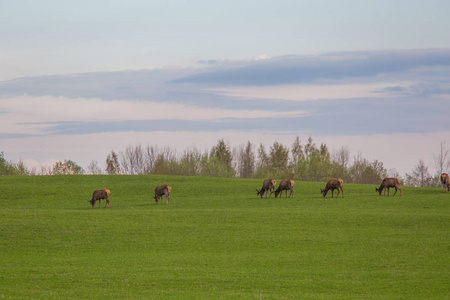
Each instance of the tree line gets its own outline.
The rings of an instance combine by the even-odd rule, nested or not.
[[[352,156],[348,147],[344,146],[331,153],[325,143],[317,145],[311,136],[303,144],[298,136],[289,147],[277,141],[267,148],[264,144],[255,145],[249,141],[233,148],[221,138],[209,151],[202,151],[194,147],[189,148],[180,153],[169,147],[160,147],[156,145],[131,145],[119,152],[112,149],[105,159],[106,168],[103,170],[97,161],[91,161],[86,170],[70,160],[56,162],[51,166],[43,167],[39,170],[28,170],[22,162],[16,163],[6,161],[3,151],[0,155],[0,175],[59,175],[82,174],[123,174],[136,175],[145,174],[252,178],[292,178],[302,181],[326,181],[331,177],[338,177],[349,183],[378,184],[386,177],[396,177],[402,180],[404,185],[428,187],[439,185],[439,175],[450,168],[450,155],[443,141],[439,153],[434,156],[437,173],[433,176],[421,158],[413,170],[402,178],[395,169],[387,170],[379,160],[368,161],[360,152]]]

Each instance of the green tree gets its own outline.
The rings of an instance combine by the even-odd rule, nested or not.
[[[249,178],[253,176],[255,171],[256,163],[255,152],[254,154],[253,146],[249,140],[245,146],[246,147],[242,146],[239,150],[238,148],[237,159],[238,160],[237,167],[239,177],[244,178]]]
[[[235,171],[221,161],[219,159],[217,156],[208,155],[206,152],[202,157],[201,162],[201,171],[200,175],[202,176],[219,177],[232,177],[235,175]]]
[[[194,148],[191,150],[185,150],[180,160],[179,165],[180,175],[193,176],[199,175],[201,172],[201,165],[202,155],[201,153],[198,149]]]
[[[22,161],[18,161],[20,162],[16,164],[14,164],[16,171],[16,175],[30,175],[30,172],[26,167]]]
[[[304,150],[305,158],[307,159],[318,152],[320,152],[319,151],[316,146],[314,142],[313,141],[312,137],[309,137],[308,140],[307,144],[305,145]]]
[[[300,140],[298,136],[297,136],[291,148],[291,152],[293,160],[293,163],[294,165],[299,163],[300,161],[304,160],[305,157]]]
[[[55,175],[80,175],[84,173],[83,169],[74,162],[70,160],[65,160],[64,162],[60,161],[56,162],[52,167],[52,174]]]
[[[319,149],[315,148],[315,146],[310,149],[312,149],[310,153],[309,158],[305,161],[307,162],[308,178],[311,181],[327,181],[331,177],[337,177],[333,172],[336,168],[333,168],[333,164],[330,157],[330,154],[326,145],[322,143]]]
[[[268,155],[267,154],[265,147],[261,142],[260,144],[257,151],[257,154],[258,158],[257,165],[255,175],[258,178],[264,178],[268,176],[269,176],[270,164],[270,159]]]
[[[379,184],[387,175],[387,171],[384,167],[382,162],[375,160],[371,163],[366,159],[362,157],[361,153],[358,153],[349,169],[350,182],[354,183],[369,184]]]
[[[225,143],[223,139],[219,140],[217,145],[212,148],[209,158],[211,164],[215,166],[219,172],[219,173],[223,173],[227,174],[227,177],[234,176],[235,172],[232,166],[232,155],[230,150]],[[213,172],[216,173],[218,172]]]
[[[366,166],[366,167],[363,174],[364,182],[365,183],[372,184],[376,184],[380,182],[385,178],[387,177],[387,171],[384,167],[383,163],[377,160],[374,160]]]
[[[120,167],[119,158],[118,154],[111,150],[111,152],[107,155],[106,162],[106,173],[110,175],[120,174]]]
[[[270,155],[271,169],[272,177],[285,178],[288,176],[288,167],[289,153],[289,149],[280,143],[276,142],[275,141],[273,145],[270,149]]]
[[[22,161],[21,161],[17,164],[7,161],[4,156],[4,152],[0,152],[0,175],[29,175],[29,171],[28,170]]]
[[[151,171],[152,174],[165,175],[176,175],[180,174],[180,170],[178,161],[177,160],[176,154],[171,148],[167,147],[165,149],[158,154],[152,170]]]
[[[307,143],[304,147],[304,151],[300,151],[300,145],[298,137],[293,145],[293,163],[291,169],[294,177],[304,181],[325,181],[332,177],[338,177],[335,173],[337,170],[337,166],[331,161],[331,157],[327,145],[322,143],[318,149],[311,136],[309,137]]]

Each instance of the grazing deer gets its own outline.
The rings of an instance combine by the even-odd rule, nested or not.
[[[257,193],[257,195],[260,195],[262,199],[264,193],[266,193],[266,198],[268,197],[268,193],[270,190],[269,199],[274,190],[276,185],[276,181],[273,179],[266,179],[268,180],[264,180],[262,188],[259,190],[256,189]]]
[[[167,198],[166,204],[169,204],[170,198],[171,187],[167,185],[156,186],[154,197],[156,203],[157,205],[160,198],[163,199],[163,196],[166,196],[166,200]]]
[[[289,197],[294,197],[294,193],[293,189],[295,182],[292,180],[291,180],[286,179],[281,181],[277,189],[274,193],[275,193],[275,199],[284,189],[286,192],[286,198],[288,197],[287,194],[287,190],[290,190],[290,194]]]
[[[442,173],[440,179],[441,182],[443,186],[443,192],[445,192],[450,191],[450,179],[449,174],[445,173]]]
[[[99,208],[101,208],[101,199],[105,199],[106,200],[105,207],[110,207],[110,203],[109,199],[110,191],[107,189],[100,189],[94,191],[91,200],[86,200],[92,204],[92,208],[95,208],[95,204],[98,199],[99,203]]]
[[[382,182],[380,186],[381,187],[374,189],[379,193],[380,197],[383,190],[384,188],[384,196],[386,193],[386,188],[388,191],[388,197],[389,195],[389,188],[393,187],[395,190],[394,197],[397,192],[397,190],[400,190],[400,197],[402,193],[400,186],[400,181],[396,178],[385,178]]]
[[[323,195],[323,197],[325,197],[328,191],[331,189],[332,193],[332,197],[333,199],[334,191],[336,188],[338,192],[337,197],[338,198],[341,189],[342,193],[342,198],[344,198],[343,185],[343,180],[339,178],[332,178],[330,179],[329,179],[324,190],[320,189],[320,190]]]

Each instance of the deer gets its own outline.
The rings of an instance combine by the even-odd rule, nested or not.
[[[331,189],[332,193],[332,197],[331,197],[332,199],[334,195],[334,191],[336,188],[338,192],[337,197],[337,199],[341,190],[342,192],[342,198],[344,198],[343,184],[343,180],[339,178],[332,178],[330,179],[329,179],[324,190],[320,189],[320,190],[323,195],[323,197],[325,197],[328,191]]]
[[[399,180],[396,178],[385,178],[382,182],[379,188],[375,188],[376,192],[378,192],[380,196],[384,188],[384,196],[386,193],[386,188],[388,191],[388,197],[389,195],[389,188],[393,187],[395,190],[394,197],[397,192],[397,190],[400,190],[400,197],[402,193],[400,186],[400,180]]]
[[[101,208],[101,199],[105,199],[106,200],[105,207],[110,207],[110,203],[109,199],[110,191],[107,189],[100,189],[94,191],[91,200],[86,200],[92,204],[92,208],[94,209],[95,208],[95,204],[98,199],[99,202],[99,208]]]
[[[278,187],[274,192],[275,194],[275,199],[284,189],[286,192],[286,198],[288,197],[287,194],[287,190],[291,190],[290,191],[289,199],[290,198],[292,194],[292,198],[294,197],[294,193],[293,188],[295,183],[293,180],[285,179],[281,181]],[[273,193],[272,191],[271,193]],[[281,198],[281,195],[280,196]]]
[[[449,174],[445,173],[442,173],[440,177],[440,180],[443,186],[443,192],[445,192],[450,191],[450,179]]]
[[[260,195],[262,199],[265,192],[266,194],[266,200],[268,196],[268,193],[270,190],[269,199],[275,188],[276,184],[276,180],[272,179],[266,179],[268,180],[264,180],[262,188],[260,190],[256,189],[257,193],[257,195]]]
[[[166,196],[167,201],[166,202],[167,206],[168,205],[170,201],[170,197],[171,187],[168,185],[161,185],[156,187],[154,197],[156,204],[158,204],[160,198],[163,199],[163,196]]]

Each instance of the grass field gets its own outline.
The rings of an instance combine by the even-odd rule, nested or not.
[[[15,299],[137,299],[141,298],[170,299],[450,299],[450,193],[444,194],[437,188],[403,188],[403,196],[380,197],[375,191],[375,186],[344,184],[345,199],[322,198],[319,190],[325,183],[295,182],[295,198],[262,199],[256,196],[255,188],[261,188],[262,180],[163,176],[32,176],[18,177],[0,176],[0,298]],[[98,187],[111,189],[110,208],[93,209],[87,201]],[[152,198],[154,187],[160,184],[172,185],[171,205],[157,205]]]

